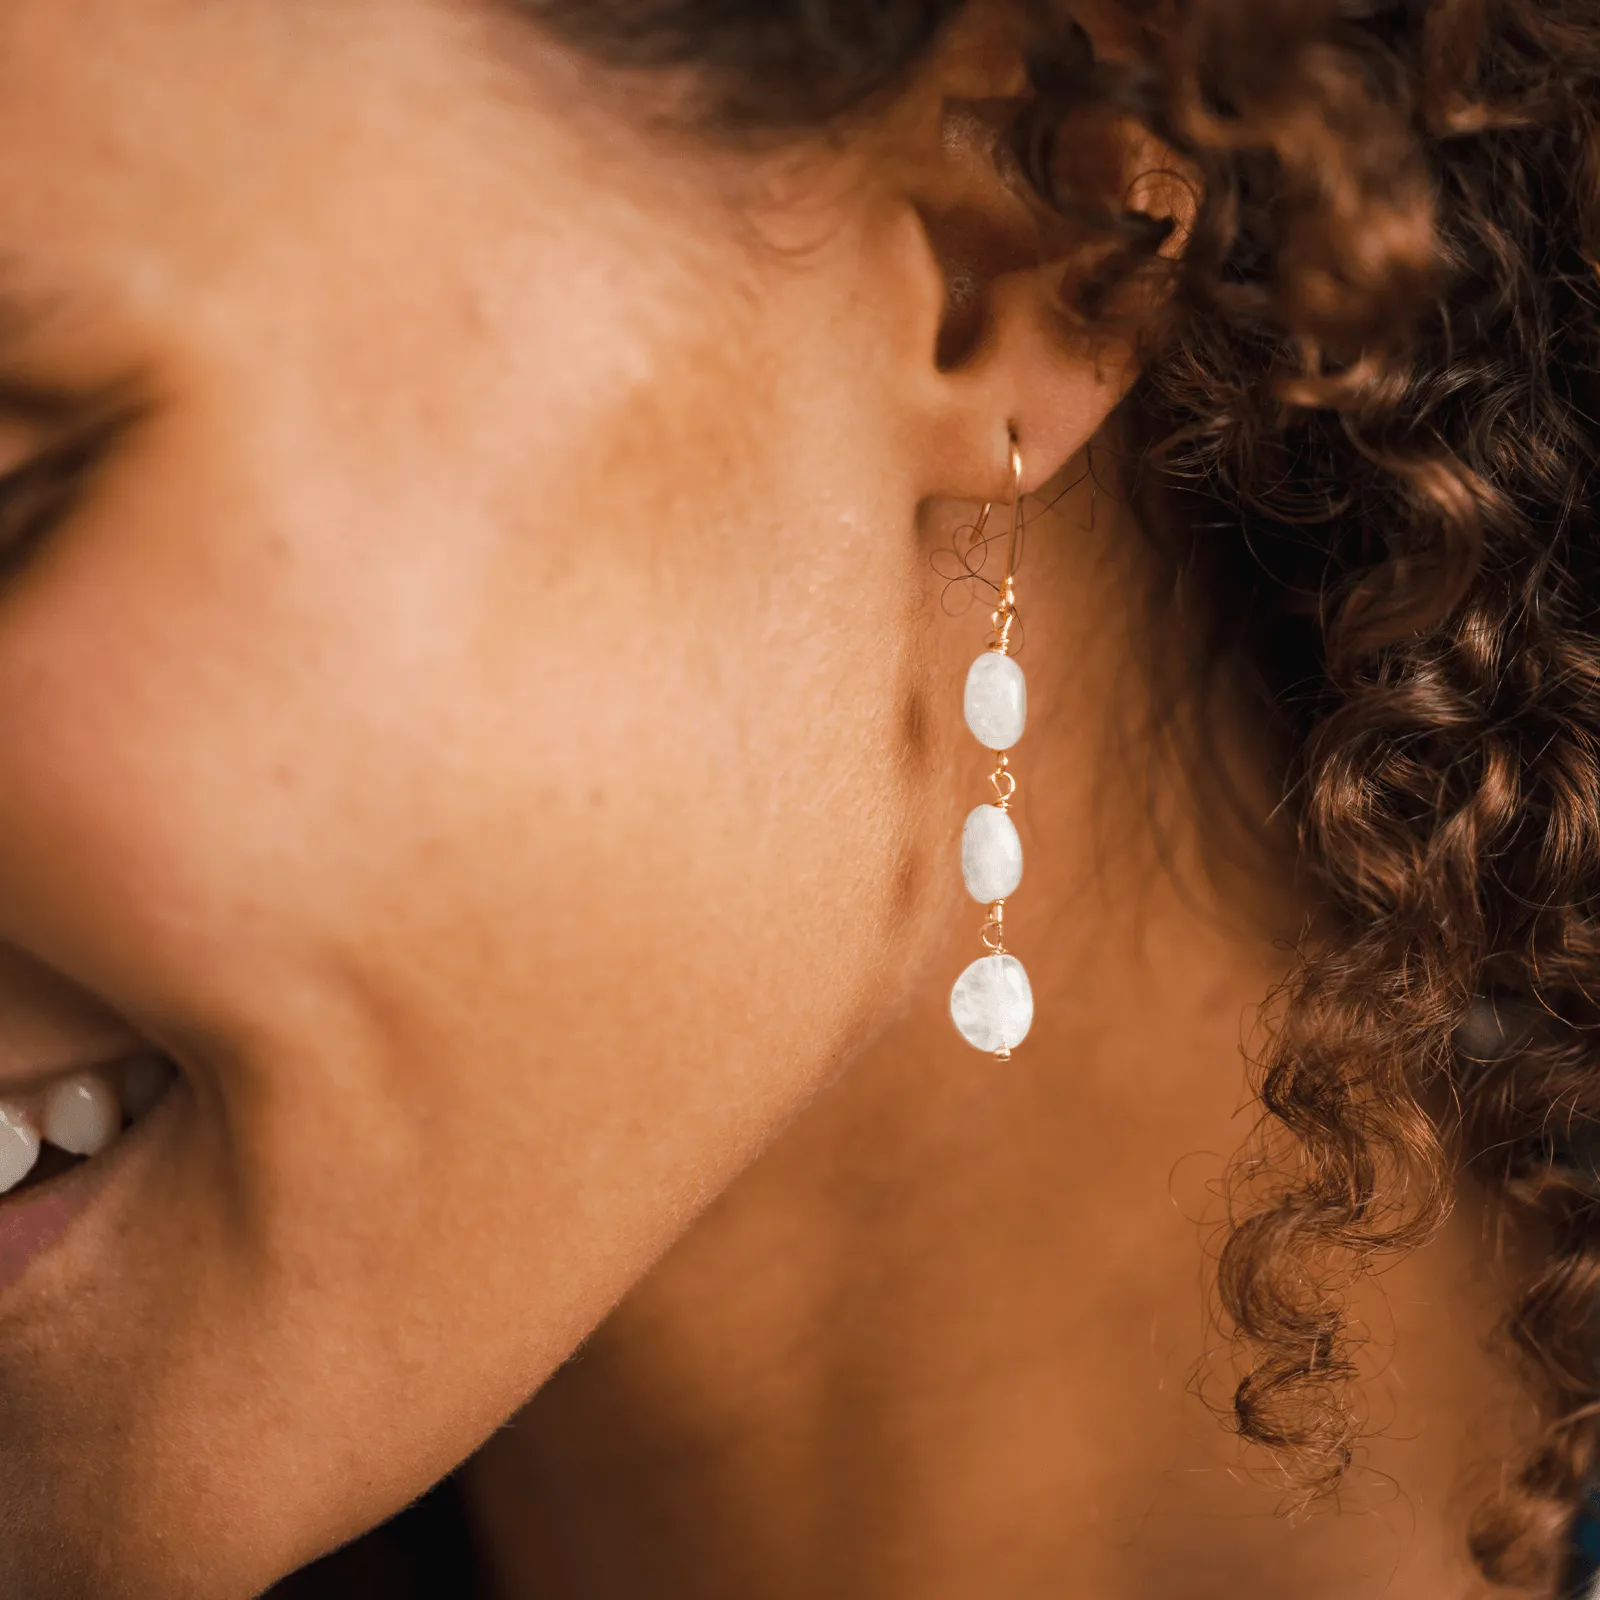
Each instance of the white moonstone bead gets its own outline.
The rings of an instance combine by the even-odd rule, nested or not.
[[[1031,986],[1021,963],[1009,955],[991,955],[974,962],[957,981],[951,994],[951,1016],[959,1032],[973,1047],[990,1054],[1014,1049],[1026,1039],[1032,1025],[1034,1008]]]
[[[963,875],[968,892],[976,901],[987,905],[1010,897],[1020,885],[1023,872],[1023,856],[1020,836],[1010,816],[996,805],[981,805],[970,814],[963,829],[961,854]]]
[[[984,747],[997,752],[1008,750],[1021,739],[1026,725],[1027,695],[1024,673],[1013,658],[991,650],[980,656],[972,665],[966,683],[964,709],[969,728]]]
[[[29,1115],[14,1105],[0,1103],[0,1194],[17,1187],[31,1172],[40,1154],[41,1143],[38,1131]]]

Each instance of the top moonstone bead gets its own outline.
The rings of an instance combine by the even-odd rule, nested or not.
[[[992,650],[982,655],[973,663],[966,682],[964,708],[967,725],[984,748],[997,752],[1007,751],[1021,739],[1026,725],[1027,701],[1026,681],[1022,670],[1012,658]]]

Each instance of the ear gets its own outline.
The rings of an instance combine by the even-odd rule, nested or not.
[[[924,469],[928,498],[993,499],[1009,481],[1009,437],[1020,442],[1028,493],[1048,482],[1091,441],[1138,376],[1132,340],[1093,330],[1069,312],[1066,287],[1081,265],[1085,238],[1032,192],[1013,153],[1012,131],[1028,97],[1027,40],[1010,8],[977,5],[964,14],[913,94],[923,112],[898,122],[901,137],[924,143],[903,165],[903,201],[914,209],[944,289],[943,315],[914,400],[927,452]],[[1176,240],[1187,225],[1185,185],[1148,179],[1151,171],[1173,171],[1148,135],[1126,123],[1110,123],[1096,135],[1095,160],[1147,216],[1171,217]],[[1081,36],[1085,56],[1099,45]]]

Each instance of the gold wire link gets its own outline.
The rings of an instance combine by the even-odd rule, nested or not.
[[[1016,620],[1015,596],[1013,579],[1008,575],[1002,582],[999,601],[991,617],[992,625],[990,648],[999,654],[1009,654],[1012,646],[1011,636]]]
[[[1005,950],[1004,941],[1004,929],[1005,901],[997,901],[989,907],[987,919],[981,932],[982,941],[992,954],[1003,954]]]
[[[996,767],[989,777],[996,796],[995,803],[1000,810],[1009,812],[1011,802],[1017,787],[1015,775],[1011,772],[1009,758],[1004,752],[997,753]]]

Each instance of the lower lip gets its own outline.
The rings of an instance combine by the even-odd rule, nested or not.
[[[35,1258],[51,1247],[66,1231],[91,1198],[92,1185],[81,1180],[83,1168],[62,1176],[49,1190],[42,1190],[37,1197],[25,1196],[0,1204],[0,1293],[12,1286]]]
[[[13,1287],[36,1259],[51,1249],[90,1206],[120,1168],[157,1134],[177,1099],[175,1082],[171,1090],[134,1125],[125,1129],[109,1149],[32,1191],[0,1201],[0,1295]]]

